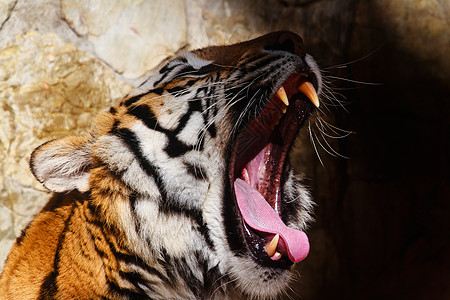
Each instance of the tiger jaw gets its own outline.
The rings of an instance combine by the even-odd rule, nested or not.
[[[242,220],[241,226],[246,246],[254,259],[261,265],[276,268],[289,268],[293,262],[298,262],[304,259],[309,251],[309,244],[307,236],[304,232],[286,226],[282,218],[283,203],[282,198],[282,178],[286,157],[293,141],[300,127],[312,111],[313,105],[319,108],[319,102],[316,90],[305,74],[292,74],[277,90],[261,113],[244,128],[237,139],[230,165],[230,182],[234,189],[235,200]]]

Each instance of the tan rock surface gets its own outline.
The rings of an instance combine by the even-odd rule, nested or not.
[[[95,53],[118,73],[123,75],[127,78],[134,78],[139,77],[159,64],[161,60],[169,54],[173,54],[179,49],[183,47],[186,41],[186,20],[184,2],[177,0],[165,0],[151,1],[131,0],[125,1],[117,0],[113,1],[105,0],[94,3],[70,0],[62,0],[62,9],[65,18],[76,33],[87,38],[93,44]]]
[[[11,11],[16,3],[18,1],[16,0],[1,0],[0,3],[0,27],[7,18],[9,18]]]

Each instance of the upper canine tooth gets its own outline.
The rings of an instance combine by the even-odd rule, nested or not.
[[[279,234],[276,234],[272,240],[272,241],[268,243],[265,247],[265,251],[266,251],[269,257],[271,257],[275,255],[279,240]]]
[[[315,89],[313,85],[309,82],[305,81],[306,82],[302,82],[298,88],[299,91],[306,95],[317,108],[319,107],[319,100]]]
[[[286,106],[289,106],[289,103],[287,95],[283,86],[281,86],[276,93],[276,94],[280,99]]]

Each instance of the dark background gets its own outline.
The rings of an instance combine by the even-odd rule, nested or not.
[[[332,123],[338,127],[355,132],[346,138],[329,141],[336,150],[350,159],[335,158],[324,151],[320,152],[325,168],[316,162],[306,170],[316,203],[317,221],[311,229],[311,257],[300,268],[303,276],[297,292],[305,299],[450,299],[450,190],[449,186],[450,120],[450,107],[449,78],[437,73],[421,55],[415,55],[414,51],[406,51],[381,23],[384,13],[376,10],[368,4],[355,8],[353,20],[348,25],[346,41],[342,42],[342,52],[330,59],[343,59],[331,63],[337,64],[359,60],[342,69],[329,69],[331,75],[375,84],[361,84],[337,80],[333,83],[345,102],[345,108],[331,109]],[[320,53],[331,45],[315,45],[311,46],[311,53]],[[348,1],[349,7],[357,1]],[[416,39],[423,38],[417,33]]]
[[[298,171],[303,172],[317,204],[316,221],[309,232],[311,247],[310,256],[298,267],[301,277],[290,297],[305,299],[450,299],[450,191],[449,182],[450,160],[450,99],[448,62],[436,53],[450,53],[448,30],[441,37],[428,35],[434,31],[425,23],[423,32],[408,29],[411,24],[422,24],[428,8],[422,8],[428,1],[413,1],[417,7],[399,4],[409,1],[360,1],[352,0],[330,1],[287,1],[232,1],[234,9],[240,9],[242,5],[254,5],[255,26],[264,26],[267,31],[285,29],[296,31],[303,36],[305,47],[317,60],[324,69],[325,78],[338,99],[345,102],[343,107],[330,105],[321,116],[337,127],[354,132],[347,137],[327,140],[335,151],[350,158],[334,157],[320,148],[319,153],[324,165],[320,164],[307,131],[302,133],[292,159]],[[410,9],[395,22],[395,12],[389,9]]]

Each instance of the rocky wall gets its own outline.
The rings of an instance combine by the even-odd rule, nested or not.
[[[49,139],[87,131],[96,113],[119,99],[153,72],[166,58],[182,51],[214,44],[225,44],[249,39],[274,30],[289,29],[302,35],[306,48],[318,61],[326,77],[327,93],[322,100],[330,103],[323,119],[346,131],[358,132],[345,138],[324,140],[313,123],[320,160],[306,131],[301,134],[292,158],[297,170],[303,172],[317,202],[317,221],[310,230],[311,255],[300,267],[301,279],[293,288],[292,298],[302,294],[302,299],[378,299],[395,295],[399,300],[410,282],[418,289],[418,281],[409,274],[416,272],[434,272],[438,278],[418,292],[411,290],[412,295],[434,288],[442,295],[450,296],[443,283],[450,278],[448,273],[433,270],[438,264],[423,263],[423,268],[413,269],[408,262],[426,254],[424,243],[431,241],[434,251],[446,251],[447,243],[440,248],[433,242],[444,234],[434,229],[438,225],[446,229],[450,228],[444,220],[429,226],[430,233],[416,243],[411,242],[413,236],[406,228],[420,219],[427,225],[434,220],[443,220],[442,213],[450,212],[443,199],[448,199],[448,184],[450,125],[444,113],[449,107],[450,62],[448,55],[450,49],[449,0],[330,0],[326,1],[314,0],[114,0],[86,1],[64,0],[2,0],[0,4],[0,268],[15,238],[31,218],[46,202],[47,192],[30,174],[28,162],[32,149]],[[428,192],[429,198],[442,209],[418,216],[420,208],[427,212]],[[414,172],[437,178],[438,185],[426,184],[425,177],[411,178]],[[332,146],[334,150],[323,150],[319,143]],[[351,158],[335,157],[335,151]],[[424,143],[410,143],[415,137]],[[344,103],[343,107],[334,100],[334,96]],[[417,134],[401,135],[412,130]],[[409,241],[415,248],[409,252]],[[424,189],[416,188],[425,181]],[[385,287],[377,289],[375,282]],[[409,149],[402,153],[403,144]],[[426,145],[431,142],[432,152]],[[391,264],[404,264],[398,268]],[[399,287],[388,280],[400,283]]]

